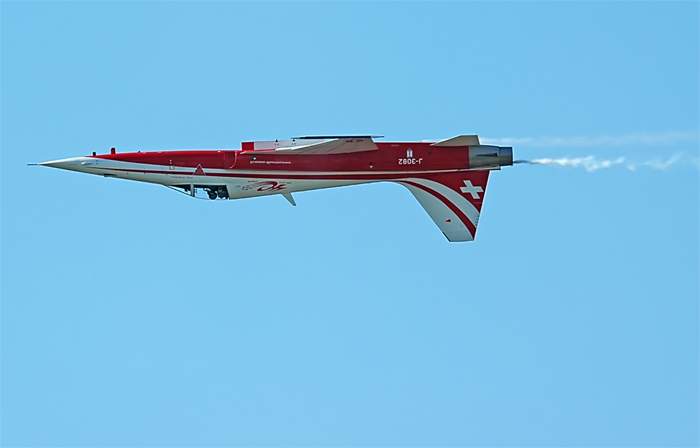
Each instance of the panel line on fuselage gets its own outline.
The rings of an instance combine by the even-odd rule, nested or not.
[[[171,170],[169,166],[155,165],[147,165],[130,162],[118,162],[131,165],[130,166],[118,167],[97,166],[90,169],[97,171],[108,171],[131,172],[141,174],[151,174],[171,176],[175,175],[194,176],[204,177],[208,176],[229,177],[245,177],[250,175],[257,176],[271,176],[275,177],[284,176],[385,176],[396,176],[400,177],[444,173],[449,173],[465,171],[474,171],[470,169],[462,169],[407,171],[300,171],[278,170],[233,170],[213,168],[205,169],[205,175],[194,175],[195,167],[177,167]]]

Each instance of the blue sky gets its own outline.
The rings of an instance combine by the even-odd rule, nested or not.
[[[698,4],[694,2],[384,3],[3,2],[1,6],[1,421],[0,444],[7,446],[695,446],[699,445],[699,141]],[[549,162],[508,168],[492,174],[475,243],[449,244],[408,191],[396,184],[376,184],[297,194],[293,208],[281,196],[217,203],[191,199],[160,187],[25,165],[93,152],[239,147],[240,142],[321,133],[372,133],[397,141],[473,134],[513,144],[516,158]]]

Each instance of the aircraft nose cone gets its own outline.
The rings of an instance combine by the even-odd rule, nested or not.
[[[50,161],[40,163],[37,165],[63,169],[77,171],[82,171],[81,168],[84,168],[82,164],[85,158],[80,157],[78,158],[73,158]]]
[[[62,162],[60,161],[49,161],[45,162],[42,162],[37,165],[52,167],[59,168],[62,166]]]

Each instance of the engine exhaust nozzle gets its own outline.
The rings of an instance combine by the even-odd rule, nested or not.
[[[487,145],[482,145],[478,146],[469,146],[469,167],[473,169],[500,169],[501,166],[511,166],[513,163],[513,151],[512,147],[503,147]]]

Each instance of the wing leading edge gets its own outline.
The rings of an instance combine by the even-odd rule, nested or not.
[[[449,241],[454,242],[474,241],[488,179],[489,171],[471,171],[469,172],[458,172],[424,176],[404,179],[398,182],[408,188]]]
[[[279,153],[304,155],[337,154],[378,150],[377,146],[374,142],[371,137],[338,139],[291,148],[280,148],[274,152]]]

